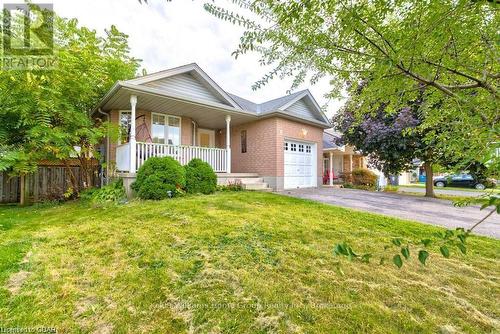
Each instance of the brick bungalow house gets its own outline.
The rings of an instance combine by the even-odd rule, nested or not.
[[[145,160],[153,156],[172,156],[182,164],[187,164],[192,158],[199,158],[209,163],[217,174],[220,184],[238,178],[248,189],[267,189],[280,190],[301,187],[315,187],[323,184],[324,166],[324,130],[332,127],[308,89],[258,104],[227,92],[211,79],[198,65],[194,63],[116,83],[100,102],[92,115],[120,125],[122,134],[119,142],[113,142],[108,138],[102,146],[102,151],[109,169],[124,179],[126,187],[135,179],[135,173]],[[338,148],[342,155],[348,155],[343,148]],[[327,156],[335,150],[328,147]]]

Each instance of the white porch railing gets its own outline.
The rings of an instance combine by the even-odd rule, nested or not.
[[[202,147],[192,146],[176,145],[136,142],[136,153],[137,157],[136,162],[136,170],[140,168],[149,157],[162,157],[169,156],[177,160],[181,165],[185,165],[194,158],[198,158],[208,163],[212,167],[215,172],[226,172],[227,168],[227,149]],[[130,167],[130,143],[117,146],[116,153],[116,159],[117,169],[121,171],[129,171]]]

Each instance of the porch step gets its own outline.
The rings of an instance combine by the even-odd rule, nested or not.
[[[264,183],[264,179],[260,177],[255,177],[251,178],[241,178],[237,180],[240,180],[242,184],[248,185],[255,184],[259,184]]]
[[[264,180],[263,178],[256,173],[218,173],[217,175],[219,184],[225,184],[239,182],[242,184],[243,188],[247,190],[262,191],[273,191]]]
[[[267,191],[271,191],[272,189],[268,187],[268,184],[263,182],[259,183],[249,183],[245,184],[245,183],[242,184],[244,189],[246,190],[250,190]]]

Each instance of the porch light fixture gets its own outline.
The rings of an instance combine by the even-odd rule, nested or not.
[[[307,136],[308,132],[304,127],[301,131],[302,137],[303,138],[305,138]]]

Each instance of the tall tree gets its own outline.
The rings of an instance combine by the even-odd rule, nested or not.
[[[380,0],[372,1],[318,0],[296,1],[260,0],[248,1],[234,1],[243,11],[238,13],[209,3],[205,4],[206,10],[219,18],[244,26],[246,30],[234,55],[237,57],[250,51],[257,51],[262,55],[261,63],[274,66],[273,70],[255,84],[253,88],[258,88],[274,78],[288,76],[294,77],[293,89],[309,77],[313,84],[320,78],[327,77],[331,83],[330,97],[338,97],[349,83],[356,83],[367,77],[371,78],[371,85],[363,90],[361,102],[368,107],[382,100],[387,102],[386,111],[390,113],[403,107],[405,102],[416,98],[422,85],[428,88],[427,100],[431,106],[441,101],[441,109],[429,110],[422,126],[431,129],[446,121],[453,125],[438,134],[427,131],[428,140],[436,140],[439,150],[452,154],[463,152],[463,165],[476,160],[484,162],[499,158],[491,155],[492,147],[500,145],[499,83],[500,79],[499,45],[497,41],[500,14],[494,1],[478,0]]]
[[[437,163],[445,165],[457,164],[457,159],[450,159],[440,151],[436,149],[437,143],[435,139],[429,140],[427,134],[430,130],[435,135],[447,130],[448,124],[441,124],[432,128],[420,126],[424,123],[428,111],[434,108],[440,108],[441,102],[431,107],[426,100],[427,93],[423,85],[416,100],[407,101],[404,107],[393,112],[386,112],[387,103],[382,100],[378,103],[371,105],[369,109],[362,101],[362,91],[371,84],[371,80],[364,80],[362,83],[349,90],[350,97],[343,108],[334,116],[332,120],[335,128],[342,133],[342,140],[368,154],[372,165],[383,172],[387,176],[391,174],[397,174],[414,168],[413,161],[418,159],[424,162],[424,166],[427,177],[426,182],[426,197],[435,197],[433,181],[433,165]]]
[[[108,132],[110,125],[105,122],[97,123],[90,118],[90,111],[115,81],[134,77],[140,61],[131,56],[126,36],[113,26],[101,37],[95,31],[79,26],[76,19],[64,19],[54,15],[54,56],[58,64],[52,69],[31,68],[24,70],[0,70],[0,158],[0,170],[23,176],[34,171],[39,159],[59,159],[66,161],[71,157],[79,157],[83,168],[87,166],[92,156],[97,157],[96,147]],[[78,185],[73,184],[74,191],[78,191]],[[87,185],[91,186],[91,179],[87,179]]]

